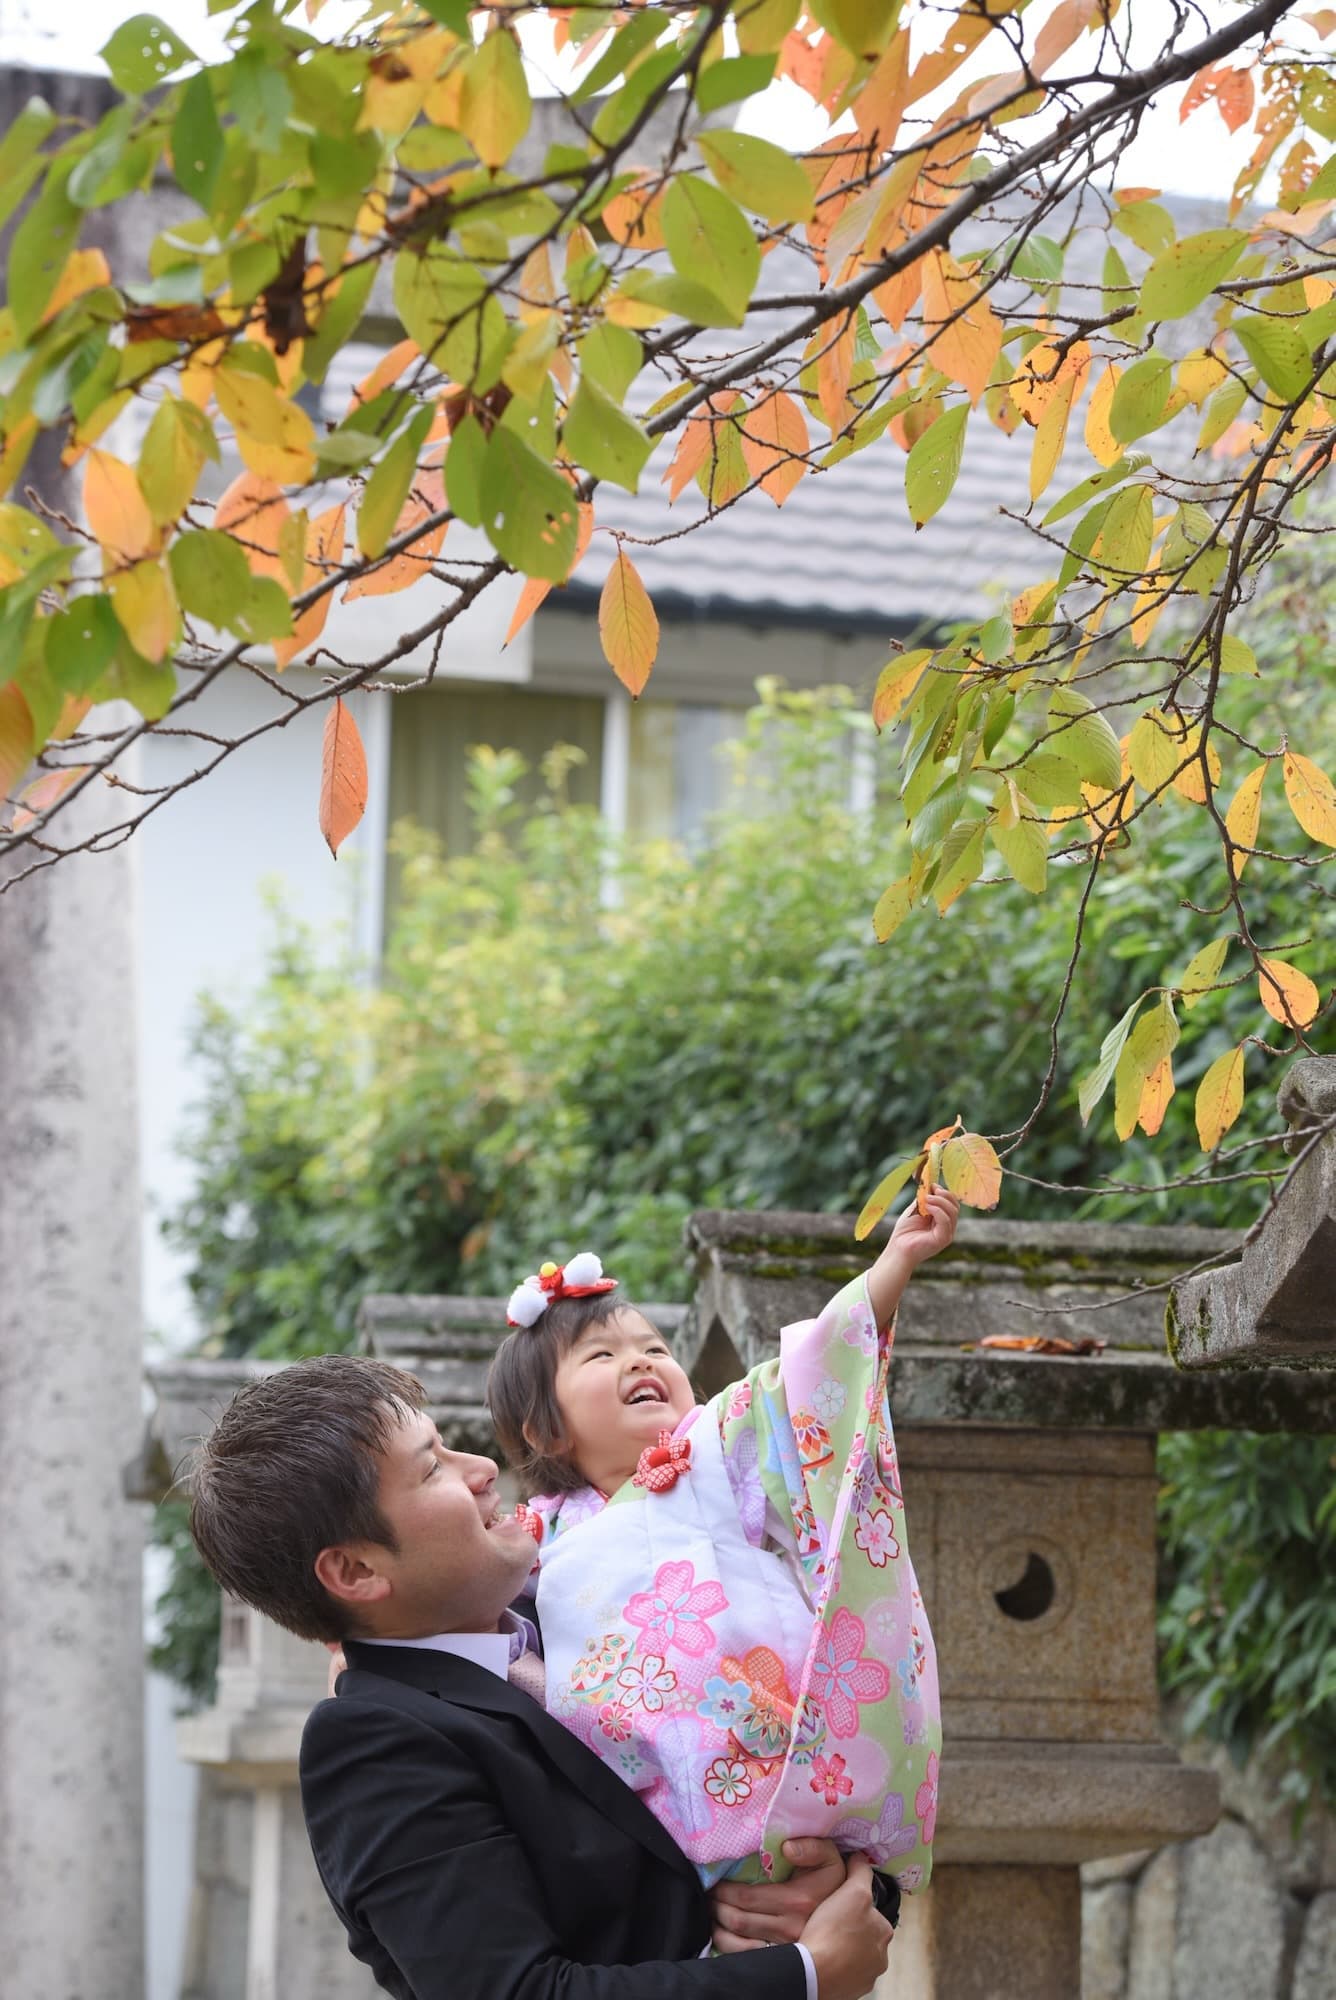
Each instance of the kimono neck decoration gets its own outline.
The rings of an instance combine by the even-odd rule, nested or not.
[[[652,1493],[668,1492],[675,1485],[679,1477],[690,1470],[691,1444],[689,1437],[676,1438],[669,1429],[659,1432],[658,1442],[641,1453],[632,1483]]]
[[[507,1324],[513,1328],[533,1329],[552,1301],[567,1298],[577,1298],[606,1293],[616,1288],[618,1280],[604,1276],[601,1261],[595,1253],[583,1252],[571,1258],[564,1267],[550,1261],[544,1263],[537,1274],[527,1277],[511,1294],[507,1308]]]

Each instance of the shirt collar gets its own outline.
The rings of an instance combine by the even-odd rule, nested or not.
[[[529,1620],[510,1610],[502,1614],[497,1631],[488,1633],[449,1632],[411,1640],[369,1639],[359,1642],[390,1647],[436,1650],[472,1661],[503,1679],[507,1679],[510,1666],[526,1651],[540,1652],[537,1630]]]

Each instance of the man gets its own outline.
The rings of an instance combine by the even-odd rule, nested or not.
[[[529,1532],[499,1509],[494,1462],[444,1448],[414,1377],[367,1357],[324,1356],[255,1382],[235,1397],[199,1456],[191,1526],[204,1560],[223,1587],[304,1638],[342,1642],[348,1669],[307,1720],[300,1760],[303,1807],[318,1869],[355,1953],[399,2000],[860,2000],[884,1969],[892,1929],[877,1907],[870,1867],[859,1858],[844,1866],[827,1842],[793,1843],[827,1863],[783,1885],[717,1892],[713,1958],[711,1911],[694,1870],[637,1796],[543,1709],[537,1633],[509,1609],[534,1563]],[[792,1939],[760,1958],[754,1944]]]

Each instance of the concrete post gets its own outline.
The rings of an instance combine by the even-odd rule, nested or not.
[[[142,1429],[138,1171],[136,1130],[130,861],[123,851],[102,857],[77,856],[0,894],[0,1154],[6,1179],[0,1205],[0,1520],[4,1523],[0,1633],[0,1879],[4,1885],[2,1990],[57,2000],[135,2000],[143,1992],[142,1883],[142,1513],[122,1495],[122,1468],[136,1451]],[[62,820],[62,835],[93,832],[103,803],[95,797]]]

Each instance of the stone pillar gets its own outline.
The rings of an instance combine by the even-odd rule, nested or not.
[[[945,1865],[936,1868],[927,1893],[905,1898],[904,1915],[878,1995],[886,2000],[1081,2000],[1080,1953],[1080,1878],[1076,1866]]]
[[[131,862],[124,849],[102,857],[76,856],[0,894],[0,1154],[6,1179],[0,1206],[0,1516],[4,1537],[4,1614],[0,1621],[0,1879],[4,1884],[3,1991],[55,2000],[135,2000],[142,1994],[142,1513],[122,1495],[122,1468],[137,1450],[142,1429],[138,1171],[135,1090]],[[62,836],[94,831],[103,802],[95,796],[62,818]]]

